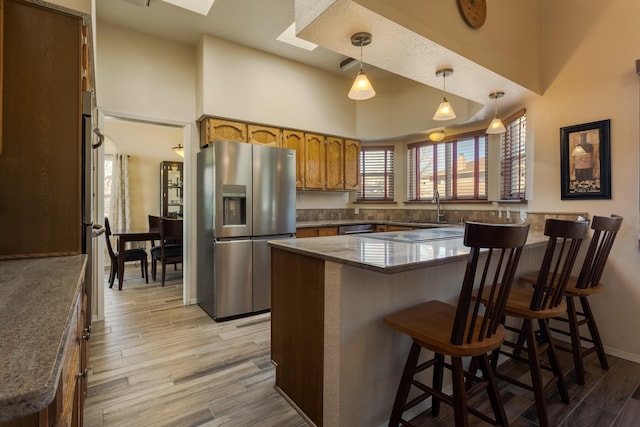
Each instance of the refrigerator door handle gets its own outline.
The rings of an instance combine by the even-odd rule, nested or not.
[[[103,143],[105,137],[103,131],[98,127],[97,127],[93,129],[93,131],[98,137],[98,141],[96,144],[92,144],[92,148],[95,149],[99,148]]]
[[[98,237],[104,234],[106,230],[104,225],[100,224],[94,224],[96,223],[92,224],[92,238]]]

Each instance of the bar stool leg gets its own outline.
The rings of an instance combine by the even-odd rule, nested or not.
[[[420,346],[413,341],[403,372],[396,396],[389,423],[389,427],[395,427],[399,426],[403,411],[403,408],[407,399],[410,389],[412,380],[421,350]]]
[[[530,370],[535,403],[539,425],[542,427],[549,427],[547,416],[546,401],[544,391],[544,385],[540,369],[540,362],[538,352],[537,340],[536,339],[533,324],[531,319],[524,319],[522,327],[522,330],[525,336],[526,346],[528,354],[528,361]]]
[[[583,385],[585,384],[585,379],[584,368],[582,358],[582,352],[580,334],[578,321],[573,297],[567,295],[566,299],[569,330],[571,341],[572,354],[575,368],[576,380],[578,384]]]
[[[486,354],[474,358],[482,373],[484,379],[489,382],[487,390],[494,415],[498,424],[504,426],[508,426],[508,420],[502,404],[501,403],[496,380],[490,365],[489,359]]]
[[[468,427],[469,425],[468,407],[467,402],[467,396],[465,392],[464,371],[461,357],[452,357],[451,366],[452,364],[452,378],[453,398],[454,418],[456,427]],[[434,405],[437,400],[434,399]]]
[[[443,378],[444,362],[444,355],[438,354],[434,354],[435,363],[433,367],[433,380],[432,385],[433,389],[440,392],[442,389]],[[431,410],[432,416],[437,417],[440,412],[440,400],[433,396],[432,397],[432,406]]]
[[[555,351],[555,347],[552,341],[547,319],[538,319],[539,328],[543,341],[548,344],[546,352],[551,366],[562,401],[567,404],[570,403],[570,400],[566,386],[564,382],[562,370],[561,370]]]
[[[584,315],[587,319],[587,323],[595,349],[599,359],[602,368],[608,371],[609,367],[608,362],[600,335],[592,312],[587,297],[581,295],[580,299]]]

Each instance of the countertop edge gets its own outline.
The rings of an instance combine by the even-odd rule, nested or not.
[[[43,410],[52,402],[55,397],[59,382],[66,349],[70,339],[75,339],[76,326],[70,324],[75,315],[76,303],[82,289],[87,261],[87,255],[74,255],[66,257],[50,257],[56,259],[81,257],[82,261],[80,268],[77,272],[78,276],[73,288],[72,298],[66,303],[64,308],[59,308],[66,312],[64,326],[60,331],[55,357],[47,374],[42,376],[41,380],[36,384],[23,390],[18,390],[14,395],[8,394],[0,399],[0,422],[5,422],[17,419]],[[47,258],[37,258],[42,261]]]
[[[453,263],[467,258],[468,253],[463,253],[455,255],[423,261],[411,262],[385,267],[378,266],[364,262],[352,260],[307,248],[301,248],[285,244],[286,240],[278,241],[278,240],[269,241],[269,245],[273,248],[277,248],[283,250],[308,256],[318,259],[328,261],[385,274],[395,274],[407,271]],[[524,249],[546,245],[546,239],[540,236],[534,234],[530,234]],[[304,238],[312,240],[320,239],[341,238],[349,239],[358,237],[350,236],[327,236],[321,237]],[[410,242],[405,244],[411,245]]]

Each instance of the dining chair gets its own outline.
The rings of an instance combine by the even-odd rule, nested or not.
[[[113,249],[110,237],[112,234],[108,217],[105,217],[105,236],[111,264],[109,278],[109,288],[113,288],[114,280],[118,273],[118,259],[121,254]],[[125,249],[124,262],[128,262],[141,261],[141,270],[142,276],[148,284],[148,264],[146,251],[142,248],[134,248],[132,249]],[[122,284],[119,282],[119,288],[122,289]]]
[[[608,371],[609,367],[604,348],[588,298],[592,294],[601,292],[604,288],[600,280],[610,252],[624,217],[612,214],[610,217],[594,216],[591,226],[593,234],[578,276],[570,276],[565,292],[567,311],[566,317],[557,317],[553,319],[568,324],[569,330],[554,327],[549,329],[555,333],[570,337],[571,343],[571,349],[559,344],[556,348],[572,352],[575,369],[577,384],[585,385],[585,372],[583,360],[589,354],[596,352],[602,368]],[[518,278],[524,282],[534,284],[537,279],[537,273],[532,273]],[[586,324],[587,326],[588,335],[582,335],[580,327]],[[576,298],[580,303],[582,311],[576,309]],[[583,342],[590,343],[591,347],[585,348],[581,346]]]
[[[158,231],[159,233],[160,227],[160,216],[148,215],[148,225],[149,231]],[[156,245],[156,241],[152,238],[150,252],[152,260],[153,260],[155,256],[161,249],[160,244]],[[153,274],[153,280],[155,280],[155,274]],[[152,273],[153,271],[153,265],[152,267]]]
[[[521,328],[505,326],[505,329],[518,333],[518,342],[506,340],[492,352],[491,359],[493,367],[497,368],[498,356],[503,355],[520,362],[526,363],[531,376],[531,385],[496,369],[495,374],[497,378],[533,392],[539,425],[544,427],[549,426],[546,407],[546,394],[555,384],[564,403],[569,403],[569,398],[548,326],[548,319],[561,315],[566,311],[566,304],[564,300],[564,293],[582,241],[588,232],[589,221],[571,221],[555,219],[546,219],[544,233],[548,238],[541,265],[534,287],[513,287],[506,300],[503,323],[510,317],[521,321]],[[494,288],[485,288],[474,291],[473,298],[482,302],[489,301]],[[545,384],[542,373],[543,369],[551,371],[551,376]],[[540,358],[546,355],[549,366],[543,365]],[[512,352],[502,350],[503,346],[511,348]],[[526,352],[527,357],[522,357],[520,352]],[[476,367],[471,367],[472,373]]]
[[[508,422],[498,391],[492,367],[488,359],[487,353],[500,347],[506,331],[501,323],[502,315],[515,273],[529,230],[529,224],[505,225],[468,222],[465,226],[464,245],[470,248],[457,306],[435,300],[422,303],[388,315],[383,319],[386,325],[410,337],[412,344],[401,378],[388,426],[412,425],[402,417],[404,412],[432,396],[431,415],[439,416],[441,401],[453,406],[456,426],[468,426],[470,413],[489,423],[507,426]],[[468,405],[469,399],[483,390],[487,391],[495,420]],[[471,357],[482,372],[481,376],[472,387],[466,388],[462,357]],[[481,302],[471,300],[472,292],[475,285],[482,289],[489,287],[493,290],[487,295],[485,313],[481,315]],[[453,393],[449,395],[442,392],[444,367],[451,371]],[[415,375],[429,367],[433,367],[432,387],[419,380]],[[425,362],[418,364],[422,348],[434,352],[434,357]],[[419,390],[419,394],[408,401],[412,386]],[[451,357],[451,363],[445,363],[445,356]]]
[[[162,270],[162,287],[165,283],[166,271],[166,264],[172,264],[176,265],[183,262],[183,220],[172,219],[168,218],[160,218],[160,251],[155,253],[153,258],[152,273],[153,279],[155,282],[157,268],[155,263],[160,262]]]

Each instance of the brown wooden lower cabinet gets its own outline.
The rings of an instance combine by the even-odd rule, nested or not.
[[[299,238],[315,237],[326,236],[331,236],[338,235],[338,226],[329,226],[325,227],[316,227],[296,228],[296,237]]]
[[[271,250],[272,274],[271,357],[276,369],[276,388],[290,399],[316,426],[323,425],[323,369],[324,345],[324,261],[275,248]]]

